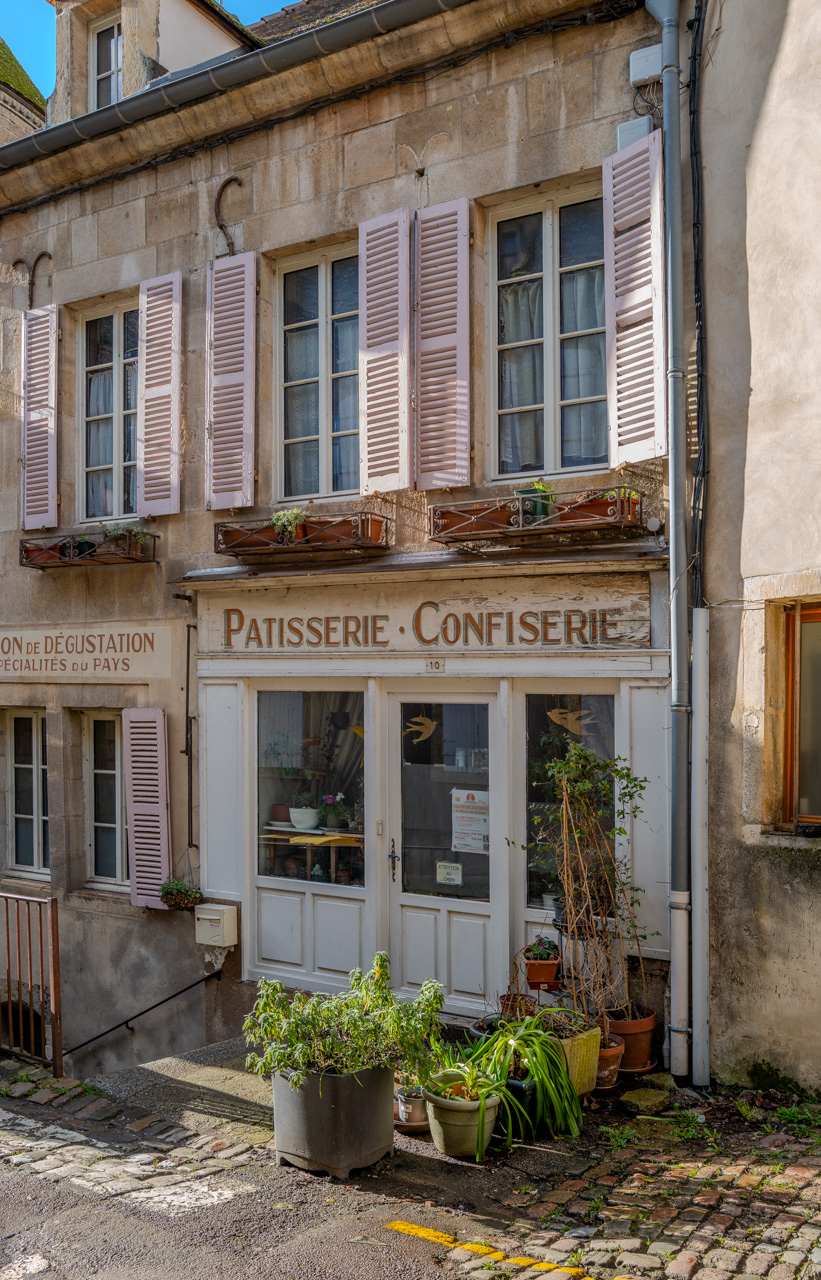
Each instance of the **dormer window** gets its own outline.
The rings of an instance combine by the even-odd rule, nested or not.
[[[122,23],[112,15],[89,26],[89,59],[90,75],[89,110],[95,110],[109,105],[122,99]]]

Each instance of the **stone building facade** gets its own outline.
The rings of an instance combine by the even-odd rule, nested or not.
[[[45,100],[5,41],[0,40],[0,146],[31,133],[43,127],[45,120]]]
[[[324,990],[386,948],[403,991],[437,976],[455,1014],[481,1012],[505,988],[514,952],[552,921],[552,872],[525,851],[543,797],[530,789],[556,743],[576,740],[624,757],[649,782],[643,817],[630,832],[663,1051],[669,892],[669,663],[661,180],[657,90],[630,85],[630,55],[658,44],[660,28],[640,4],[473,0],[379,8],[306,3],[244,31],[193,3],[190,18],[222,45],[187,69],[162,50],[164,3],[122,4],[122,78],[111,103],[88,110],[90,90],[112,69],[89,61],[89,30],[110,31],[110,6],[62,5],[58,81],[42,146],[2,148],[2,556],[6,608],[0,638],[6,802],[4,892],[54,893],[60,905],[65,1037],[69,1049],[219,967],[224,974],[82,1052],[75,1065],[143,1059],[235,1032],[260,974]],[[731,1010],[744,972],[723,960],[767,946],[784,891],[766,878],[767,838],[743,834],[762,820],[747,750],[744,833],[723,779],[746,737],[727,711],[740,634],[728,608],[714,629],[713,784],[714,1067],[725,1076],[751,1066]],[[748,32],[715,38],[703,81],[709,306],[734,318],[711,335],[711,399],[715,426],[712,493],[733,491],[746,381],[725,378],[747,303],[735,285],[745,268],[743,167],[770,163],[775,144],[745,152],[756,118],[738,112],[731,139],[716,127],[730,82],[773,53]],[[162,909],[158,885],[170,870],[199,882],[209,903],[238,907],[239,941],[227,949],[197,943],[190,916]],[[738,494],[710,510],[706,598],[715,604],[746,592],[724,580],[721,521],[738,522]],[[752,924],[730,905],[741,848],[769,903]],[[40,413],[21,397],[23,326],[45,385]],[[760,1056],[809,1082],[795,1033]],[[52,255],[32,298],[7,264],[43,251]],[[45,460],[20,468],[19,432],[44,425]],[[15,809],[15,770],[31,771],[32,815]],[[640,245],[638,275],[619,275],[626,236]],[[787,43],[770,72],[777,87],[791,75]],[[153,795],[135,792],[133,760],[147,768]],[[304,836],[291,811],[322,809]],[[640,347],[637,379],[619,361]],[[775,91],[767,109],[790,111]]]

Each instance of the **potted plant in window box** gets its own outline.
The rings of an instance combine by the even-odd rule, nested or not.
[[[619,487],[606,490],[592,490],[586,493],[568,495],[568,501],[564,506],[560,494],[557,499],[557,519],[559,523],[590,525],[611,523],[620,524],[638,524],[640,519],[641,503],[641,494],[627,487]]]
[[[553,513],[555,500],[554,495],[548,484],[543,480],[535,480],[531,486],[514,490],[514,497],[526,499],[522,504],[522,522],[524,528],[536,522],[545,519]]]
[[[163,903],[170,909],[184,911],[192,911],[202,900],[203,895],[200,889],[192,883],[171,876],[160,886],[160,897]]]
[[[31,543],[23,547],[23,557],[26,564],[40,565],[45,564],[59,564],[63,558],[61,552],[63,543],[57,542],[48,546]]]
[[[314,830],[318,827],[321,813],[321,807],[315,804],[311,791],[303,790],[296,795],[293,806],[289,807],[289,815],[292,825],[301,830]]]
[[[332,996],[295,992],[292,999],[281,983],[262,979],[257,1000],[244,1025],[246,1039],[256,1049],[248,1055],[247,1066],[258,1074],[272,1076],[277,1162],[347,1178],[351,1169],[370,1165],[393,1150],[394,1070],[426,1076],[429,1068],[430,1039],[435,1037],[444,994],[440,985],[426,979],[414,1001],[401,1001],[391,987],[389,956],[379,952],[369,973],[351,971],[348,989]]]
[[[273,511],[269,524],[254,526],[239,524],[226,524],[221,527],[221,536],[224,547],[234,547],[238,554],[263,550],[275,545],[285,546],[305,542],[305,512],[299,507]]]
[[[142,551],[147,542],[149,535],[141,529],[120,525],[112,525],[105,530],[105,538],[97,546],[93,553],[93,560],[105,563],[119,563],[132,558],[142,558]]]

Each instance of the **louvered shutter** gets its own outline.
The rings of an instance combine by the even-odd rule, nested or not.
[[[160,887],[170,874],[170,827],[166,715],[162,708],[124,710],[122,717],[125,789],[131,899],[134,905],[166,909],[159,896]]]
[[[181,319],[181,272],[174,273],[141,282],[139,296],[139,336],[137,430],[137,512],[144,517],[178,513],[180,508]]]
[[[25,312],[22,325],[22,451],[21,522],[23,531],[57,527],[56,433],[57,359],[57,305],[51,305]]]
[[[360,486],[362,494],[410,488],[411,482],[409,323],[409,211],[402,209],[359,225],[359,261],[360,345],[359,356],[360,412]]]
[[[603,161],[608,414],[611,465],[640,461],[667,453],[663,187],[661,131],[657,131]]]
[[[469,200],[464,199],[424,209],[417,213],[415,298],[416,302],[416,417],[415,428],[416,488],[427,489],[468,485],[470,470],[469,363]]]
[[[209,266],[207,313],[207,430],[206,447],[207,501],[212,509],[252,507],[254,500],[254,432],[256,344],[256,264],[254,252],[214,260]]]

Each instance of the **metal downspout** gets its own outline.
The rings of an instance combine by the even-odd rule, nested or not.
[[[685,356],[680,97],[680,0],[646,0],[646,8],[662,29],[667,331],[667,381],[668,395],[670,535],[670,603],[672,698],[670,907],[671,991],[670,1032],[670,1068],[673,1075],[686,1076],[689,1069],[689,925],[690,901],[689,816],[689,756],[690,700],[688,566],[686,518],[686,439]]]

